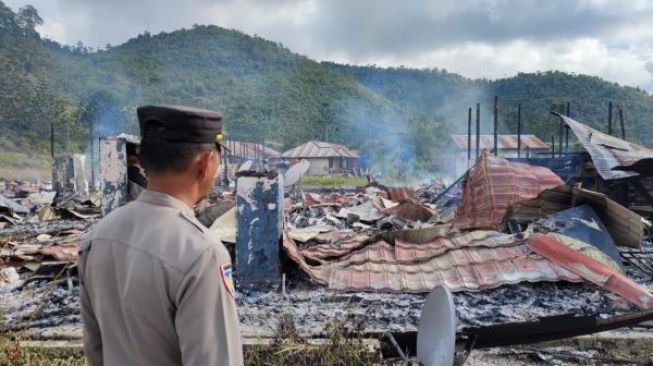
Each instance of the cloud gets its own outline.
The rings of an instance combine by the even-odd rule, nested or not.
[[[520,72],[543,71],[553,69],[600,76],[608,80],[653,90],[653,2],[642,0],[621,1],[615,0],[414,0],[410,2],[391,0],[131,0],[3,0],[13,9],[31,2],[38,10],[46,23],[38,30],[45,36],[70,45],[79,40],[92,47],[109,43],[118,44],[147,30],[154,34],[199,24],[215,24],[253,34],[282,43],[292,50],[316,59],[359,64],[375,64],[384,66],[431,67],[443,68],[471,77],[504,77]]]

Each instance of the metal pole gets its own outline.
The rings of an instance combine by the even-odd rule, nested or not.
[[[563,126],[563,119],[561,118],[559,118],[559,156],[562,156],[563,150]],[[564,104],[562,107],[563,111],[562,111],[564,114]]]
[[[565,125],[565,152],[568,153],[568,149],[569,135],[569,127]]]
[[[624,119],[623,112],[623,108],[624,107],[620,106],[619,111],[619,120],[622,133],[622,139],[626,140],[626,135]]]
[[[551,135],[551,143],[552,141],[551,150],[551,158],[555,158],[555,139],[554,135]]]
[[[478,102],[476,105],[476,139],[475,143],[476,147],[476,161],[477,163],[480,157],[480,105]]]
[[[521,143],[521,103],[518,103],[517,118],[517,152],[518,158],[520,157]]]
[[[611,135],[612,135],[612,124],[613,106],[612,101],[610,101],[608,110],[609,108],[608,115],[609,113],[608,120],[608,134]]]
[[[95,167],[94,160],[95,156],[94,143],[94,127],[92,119],[90,122],[90,136],[89,134],[90,141],[91,157],[90,161],[91,177],[91,183],[94,188],[95,184],[95,172],[94,165]]]
[[[54,122],[51,120],[50,124],[51,130],[50,142],[51,152],[51,157],[54,157]]]
[[[567,117],[571,117],[570,114],[570,102],[567,102],[566,107],[566,115]]]
[[[498,130],[498,96],[495,95],[494,100],[494,129],[493,133],[494,155],[498,157],[498,140],[497,136]]]
[[[472,109],[471,106],[468,110],[468,157],[467,162],[468,168],[469,166],[469,162],[471,159],[471,144],[472,124]]]

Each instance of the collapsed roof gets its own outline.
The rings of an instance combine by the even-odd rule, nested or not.
[[[612,180],[653,175],[653,149],[633,143],[604,133],[563,115],[554,112],[554,114],[562,119],[576,136],[591,157],[597,172],[604,180]]]

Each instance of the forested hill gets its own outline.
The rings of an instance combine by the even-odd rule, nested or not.
[[[553,120],[548,112],[559,103],[571,102],[573,116],[602,127],[607,119],[607,101],[623,102],[629,135],[643,143],[653,135],[653,98],[644,92],[603,81],[599,78],[554,72],[538,74],[520,74],[515,77],[496,81],[472,80],[441,70],[386,69],[319,63],[294,53],[277,43],[214,26],[200,26],[156,35],[142,34],[121,45],[91,49],[80,43],[70,46],[42,39],[34,29],[42,22],[36,10],[29,6],[14,12],[0,1],[0,152],[49,151],[49,125],[53,121],[55,128],[56,152],[78,152],[87,149],[89,124],[95,125],[95,137],[122,132],[136,132],[135,108],[139,105],[154,103],[181,104],[223,110],[227,137],[263,141],[281,150],[313,138],[343,143],[360,151],[364,159],[385,162],[410,159],[424,166],[447,147],[450,132],[460,132],[466,129],[467,107],[482,102],[484,127],[490,126],[491,96],[499,94],[502,132],[512,129],[517,101],[522,103],[528,132],[537,133],[547,142],[550,138]]]
[[[466,132],[467,108],[475,108],[476,103],[481,103],[481,120],[487,133],[492,128],[493,98],[499,96],[499,133],[516,133],[517,104],[522,103],[522,119],[526,132],[536,134],[548,142],[558,121],[550,112],[561,111],[569,102],[571,117],[607,132],[608,114],[608,103],[612,101],[615,121],[618,106],[623,107],[627,139],[650,145],[653,134],[653,96],[638,88],[620,86],[597,77],[553,71],[537,73],[520,73],[513,77],[496,80],[471,80],[444,70],[420,70],[401,68],[381,68],[369,66],[355,66],[323,63],[331,68],[352,76],[364,85],[404,108],[417,110],[438,120],[447,121],[447,125],[457,132]]]

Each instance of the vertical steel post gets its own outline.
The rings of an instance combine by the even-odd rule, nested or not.
[[[494,151],[494,155],[498,157],[498,135],[497,137],[498,131],[498,96],[495,95],[494,100],[494,112],[493,110],[494,116],[493,137]]]
[[[622,139],[626,140],[626,135],[624,119],[623,112],[623,106],[620,106],[619,109],[619,119],[622,135]]]
[[[517,116],[517,153],[519,159],[521,151],[521,103],[518,103]]]
[[[478,102],[476,105],[476,139],[475,143],[476,151],[476,161],[477,163],[480,157],[480,105]]]
[[[467,162],[468,168],[469,166],[469,162],[471,159],[471,144],[472,124],[472,109],[471,106],[468,110],[468,137],[467,142],[468,140],[467,147],[468,147]]]
[[[613,130],[612,125],[613,105],[612,101],[609,102],[608,111],[608,134],[611,135],[612,135]]]

